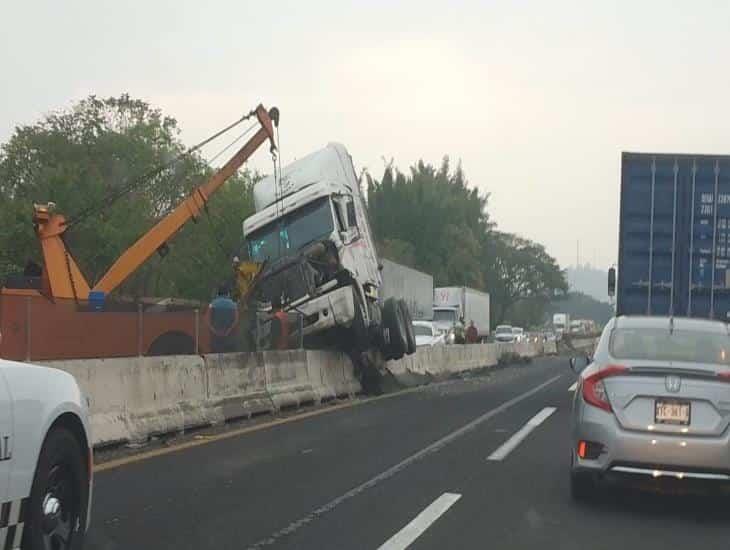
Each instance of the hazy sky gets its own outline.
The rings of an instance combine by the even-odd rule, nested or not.
[[[347,145],[358,168],[366,167],[379,179],[386,157],[403,170],[420,158],[437,164],[444,154],[461,161],[471,183],[490,193],[489,211],[499,227],[543,242],[563,266],[576,261],[576,241],[580,240],[581,258],[605,267],[617,257],[619,163],[621,151],[730,153],[730,2],[588,2],[584,1],[502,2],[345,2],[188,1],[160,2],[49,1],[45,2],[1,0],[0,66],[4,77],[0,93],[0,141],[7,140],[16,124],[29,123],[90,93],[106,96],[125,92],[148,101],[179,120],[187,144],[195,143],[260,102],[281,108],[281,146],[284,163],[335,140]],[[265,150],[259,151],[252,165],[267,172],[272,167]]]

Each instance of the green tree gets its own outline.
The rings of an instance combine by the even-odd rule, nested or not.
[[[479,261],[481,241],[490,226],[486,210],[487,196],[480,196],[476,189],[470,189],[460,165],[452,171],[446,156],[438,169],[421,161],[411,168],[408,175],[399,172],[391,167],[387,167],[381,181],[368,180],[368,199],[370,215],[377,242],[409,243],[409,249],[400,244],[394,250],[404,255],[399,259],[411,257],[413,267],[432,274],[436,285],[459,284],[481,288],[484,284],[484,273]],[[382,248],[386,257],[393,246]]]
[[[92,96],[79,102],[70,109],[52,113],[36,123],[17,127],[9,140],[0,147],[0,218],[3,230],[0,236],[0,280],[22,269],[29,258],[39,261],[39,249],[31,223],[33,203],[54,202],[72,223],[66,234],[68,245],[91,284],[98,279],[124,250],[211,173],[210,166],[198,155],[187,155],[172,163],[186,148],[180,140],[177,122],[144,102],[124,96],[102,99]],[[251,175],[244,173],[233,180],[210,202],[211,228],[187,227],[171,242],[172,253],[163,261],[152,259],[122,286],[120,293],[135,295],[168,295],[172,290],[178,297],[207,298],[214,281],[230,270],[230,257],[224,261],[221,248],[231,247],[240,240],[241,220],[252,210],[250,193]],[[119,194],[118,200],[108,204],[107,198]]]
[[[368,184],[368,199],[370,218],[383,255],[432,274],[436,286],[465,285],[490,292],[493,324],[508,319],[520,324],[529,325],[539,323],[549,300],[556,294],[568,290],[564,274],[542,245],[517,236],[497,231],[487,212],[489,194],[480,194],[477,188],[470,187],[460,164],[453,171],[447,156],[438,168],[420,161],[405,175],[388,165],[380,182],[369,179]]]
[[[568,287],[565,275],[556,262],[545,250],[545,246],[512,234],[494,232],[488,248],[490,272],[493,276],[493,284],[490,288],[493,296],[492,317],[495,324],[509,319],[512,323],[529,325],[538,323],[546,305],[553,297],[567,292]],[[513,307],[522,301],[523,307],[518,314],[510,317]]]

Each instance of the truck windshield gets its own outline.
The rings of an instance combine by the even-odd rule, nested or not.
[[[247,244],[250,257],[253,261],[259,262],[275,260],[295,253],[303,246],[331,234],[334,227],[329,198],[325,197],[300,208],[250,234],[247,239]]]
[[[730,338],[725,334],[711,332],[689,331],[676,330],[671,333],[665,329],[626,329],[613,330],[610,341],[610,352],[613,357],[620,359],[649,360],[707,363],[730,365]]]
[[[456,310],[439,309],[435,309],[433,313],[433,320],[437,322],[449,322],[453,323],[456,322]]]

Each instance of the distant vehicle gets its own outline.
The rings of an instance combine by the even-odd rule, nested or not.
[[[416,347],[441,345],[445,344],[445,334],[436,328],[433,322],[427,321],[413,321],[413,327],[415,335]]]
[[[524,332],[524,329],[520,327],[512,327],[513,341],[515,343],[521,343],[526,341],[526,336]]]
[[[555,332],[558,340],[560,340],[565,332],[569,330],[570,324],[570,316],[566,313],[555,313],[553,316],[553,329]]]
[[[382,303],[389,298],[403,299],[413,320],[433,320],[433,277],[429,274],[417,270],[386,259],[380,259],[382,267],[381,273],[382,283],[379,294]]]
[[[556,340],[556,336],[554,332],[550,331],[546,331],[544,332],[543,333],[543,340],[546,342],[555,342]]]
[[[47,548],[60,549],[81,548],[90,519],[93,459],[86,402],[72,376],[60,370],[0,359],[0,501],[2,509],[0,540],[4,542],[4,548],[20,548],[22,538],[24,548]]]
[[[633,153],[623,152],[621,160],[621,174],[618,277],[609,275],[609,295],[616,294],[617,315],[669,315],[730,320],[730,170],[730,155],[714,155]]]
[[[573,335],[580,335],[584,334],[584,329],[583,324],[581,320],[572,320],[570,323],[570,334]]]
[[[456,331],[465,329],[472,320],[477,328],[479,339],[484,341],[490,333],[490,297],[488,293],[465,287],[436,287],[433,293],[433,319],[439,329],[448,334],[452,329]]]
[[[693,479],[727,484],[730,479],[728,456],[730,448],[730,417],[727,413],[727,397],[730,392],[730,337],[727,325],[721,322],[677,317],[621,316],[611,320],[605,327],[590,364],[580,373],[573,401],[571,421],[571,457],[570,476],[572,497],[583,499],[594,496],[599,478],[626,480],[641,479],[656,483],[666,480],[683,483]],[[579,369],[576,358],[571,358],[571,368]]]
[[[513,331],[513,327],[510,325],[498,325],[495,330],[495,341],[505,343],[510,343],[514,341],[515,337]]]

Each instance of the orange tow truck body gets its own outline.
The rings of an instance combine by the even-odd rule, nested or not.
[[[165,244],[189,221],[198,218],[212,194],[222,186],[265,141],[270,141],[272,153],[275,149],[273,126],[278,123],[278,110],[267,111],[261,104],[253,112],[261,125],[258,131],[239,149],[235,155],[206,182],[194,190],[185,200],[128,248],[95,284],[90,285],[64,242],[63,235],[67,227],[66,217],[56,212],[54,203],[34,205],[33,223],[42,249],[43,262],[41,275],[20,285],[6,286],[0,289],[0,357],[15,360],[37,360],[116,357],[176,353],[204,353],[210,350],[209,331],[204,329],[203,313],[195,308],[162,310],[153,307],[155,314],[148,314],[144,304],[116,302],[113,308],[106,307],[108,296]]]

